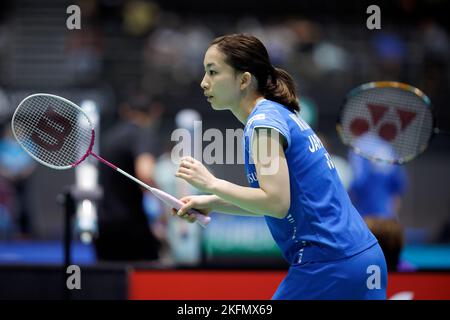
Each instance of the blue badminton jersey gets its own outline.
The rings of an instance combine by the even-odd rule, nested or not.
[[[340,180],[329,155],[316,135],[306,122],[282,105],[272,101],[265,99],[257,104],[248,118],[244,131],[244,155],[247,178],[252,187],[259,188],[256,171],[250,150],[251,137],[255,128],[273,128],[283,135],[287,143],[285,154],[289,170],[291,203],[287,216],[282,219],[265,216],[267,224],[274,239],[281,250],[284,257],[291,265],[303,264],[307,262],[317,262],[330,261],[352,256],[365,250],[377,243],[376,239],[370,231],[358,212],[352,204],[347,193]]]
[[[396,217],[395,204],[395,197],[404,195],[407,185],[407,178],[405,169],[400,165],[371,161],[351,151],[349,154],[349,160],[353,175],[353,179],[350,186],[350,192],[354,205],[363,217],[370,216],[380,218],[392,219]],[[389,143],[376,136],[362,138],[358,143],[357,148],[368,154],[375,153],[391,154],[395,151]]]

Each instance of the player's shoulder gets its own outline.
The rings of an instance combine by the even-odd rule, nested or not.
[[[280,104],[276,102],[270,100],[264,99],[257,104],[251,114],[247,122],[247,125],[250,125],[256,121],[257,122],[273,119],[284,119],[283,115],[284,107]]]
[[[277,114],[281,114],[282,110],[283,111],[287,109],[281,104],[272,100],[264,99],[257,104],[255,108],[255,113],[259,113],[263,112]]]

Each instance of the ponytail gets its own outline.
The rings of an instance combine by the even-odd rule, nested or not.
[[[276,68],[272,67],[270,71],[270,75],[268,78],[265,90],[265,98],[279,103],[287,107],[294,112],[299,112],[300,108],[296,92],[295,84],[293,79],[288,72],[280,68]]]

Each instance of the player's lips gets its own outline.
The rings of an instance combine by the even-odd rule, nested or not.
[[[212,95],[204,94],[208,101],[212,98],[214,97]]]

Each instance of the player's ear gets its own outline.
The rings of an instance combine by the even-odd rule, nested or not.
[[[247,88],[251,83],[252,77],[251,73],[247,72],[243,72],[241,75],[240,80],[240,89],[243,90]]]

